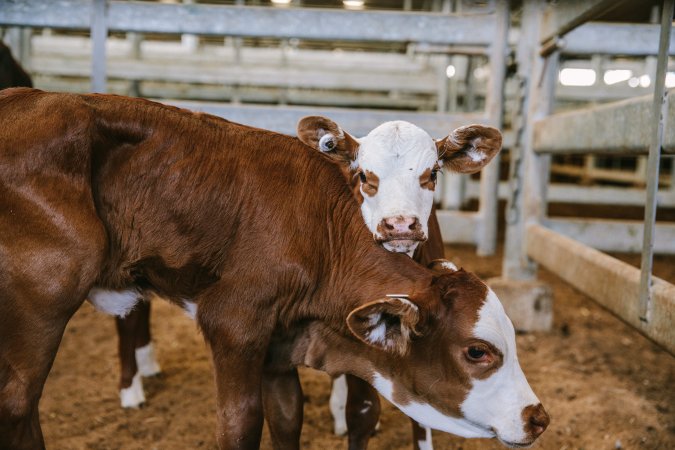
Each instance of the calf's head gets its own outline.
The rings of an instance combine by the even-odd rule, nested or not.
[[[430,306],[425,303],[415,304],[415,298],[389,297],[366,304],[352,311],[348,318],[349,329],[360,340],[375,348],[371,372],[362,374],[381,394],[409,416],[426,426],[465,437],[496,437],[508,447],[530,446],[549,424],[549,417],[529,385],[518,362],[514,329],[495,293],[473,275],[462,270],[454,271],[448,266],[445,273],[434,279],[433,288],[440,291],[440,302]]]
[[[361,209],[364,220],[377,241],[382,243],[387,250],[412,253],[419,242],[427,238],[427,224],[431,210],[438,172],[443,168],[462,173],[475,173],[486,165],[501,149],[501,134],[497,129],[479,125],[471,125],[458,128],[445,138],[435,141],[424,131],[411,123],[400,121],[387,122],[372,130],[367,136],[357,139],[352,137],[334,122],[322,116],[309,116],[300,120],[297,130],[298,138],[308,145],[350,166],[357,196],[361,202]]]

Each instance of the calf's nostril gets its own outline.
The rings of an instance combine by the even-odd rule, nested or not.
[[[524,429],[534,438],[536,438],[544,432],[550,423],[550,418],[541,404],[531,405],[523,409],[523,418],[526,424]]]
[[[535,410],[534,414],[530,418],[530,422],[532,426],[532,430],[537,436],[544,432],[550,422],[550,418],[541,405]]]

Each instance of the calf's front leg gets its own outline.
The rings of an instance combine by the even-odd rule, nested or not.
[[[202,302],[198,305],[197,318],[212,352],[215,374],[217,409],[217,442],[220,450],[250,450],[259,449],[263,423],[262,383],[264,362],[273,327],[259,319],[264,316],[254,308],[236,308],[223,299],[212,303]]]
[[[273,448],[277,450],[294,450],[300,448],[300,438],[303,420],[303,394],[297,369],[293,369],[285,372],[272,372],[266,371],[263,378],[263,400],[265,417],[270,431]]]

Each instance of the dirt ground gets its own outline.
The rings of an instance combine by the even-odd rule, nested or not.
[[[555,295],[553,332],[518,335],[520,362],[533,388],[551,415],[551,425],[534,447],[541,449],[675,449],[675,358],[552,274],[541,269],[540,278],[552,286]],[[152,326],[163,375],[145,381],[147,405],[140,410],[122,410],[119,406],[117,386],[118,367],[113,319],[95,311],[86,303],[70,322],[43,394],[41,416],[47,447],[53,449],[170,449],[215,448],[215,413],[214,390],[210,360],[201,336],[192,321],[177,308],[163,302],[154,302]],[[302,380],[306,398],[302,448],[328,450],[346,448],[346,439],[334,436],[328,407],[329,379],[325,374],[303,369]],[[411,449],[409,421],[383,399],[382,429],[372,440],[369,448],[378,450]],[[448,246],[445,253],[458,264],[486,279],[501,274],[501,254],[479,259],[470,246]],[[495,440],[468,440],[434,432],[435,449],[503,449]],[[656,259],[656,274],[675,284],[675,257]],[[271,448],[266,430],[261,448]],[[633,255],[622,257],[635,265],[639,257]]]

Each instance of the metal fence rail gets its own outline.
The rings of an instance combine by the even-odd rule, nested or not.
[[[652,260],[655,244],[665,253],[672,253],[675,240],[675,224],[656,224],[655,215],[658,196],[659,161],[662,148],[672,151],[675,144],[675,118],[671,99],[667,100],[664,88],[675,0],[665,0],[663,4],[654,95],[632,100],[550,115],[552,92],[563,35],[595,14],[615,6],[615,2],[596,0],[589,2],[561,2],[544,7],[538,0],[524,0],[524,27],[531,27],[539,45],[533,47],[521,46],[519,58],[532,64],[527,80],[526,115],[521,140],[516,143],[516,168],[512,182],[515,187],[510,201],[504,269],[506,278],[527,279],[535,276],[536,263],[540,263],[582,291],[671,352],[675,354],[675,285],[652,277]],[[644,193],[645,217],[643,222],[552,218],[546,217],[546,210],[551,153],[644,153],[649,149],[648,185]],[[610,250],[642,250],[642,262],[640,271],[581,242]],[[622,50],[614,40],[614,55]],[[573,240],[553,230],[573,235]]]
[[[534,147],[536,152],[562,154],[579,153],[646,154],[651,136],[652,112],[653,95],[550,115],[534,123]],[[671,121],[666,125],[663,142],[663,151],[668,152],[675,152],[675,122]],[[667,116],[675,118],[675,100],[671,94],[667,101]]]
[[[105,14],[107,27],[109,31],[255,37],[292,38],[326,40],[396,42],[421,42],[437,44],[472,45],[489,46],[493,40],[496,21],[494,14],[477,14],[467,15],[382,11],[353,11],[292,8],[285,9],[264,7],[194,4],[173,4],[118,1],[107,1]],[[0,25],[78,29],[87,29],[91,27],[92,9],[92,0],[61,0],[48,2],[43,0],[0,0]]]

